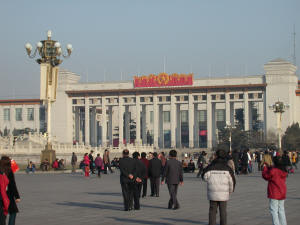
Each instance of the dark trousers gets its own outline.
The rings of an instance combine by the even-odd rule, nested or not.
[[[15,225],[16,215],[16,213],[11,213],[10,215],[9,213],[9,218],[8,225]]]
[[[220,225],[227,225],[227,214],[226,210],[227,202],[225,201],[210,201],[209,216],[209,225],[216,225],[216,217],[217,209],[219,206],[220,218]]]
[[[124,204],[124,209],[127,210],[131,209],[132,205],[133,194],[134,188],[134,184],[130,182],[131,183],[121,183],[122,192],[123,196]]]
[[[101,168],[102,167],[98,166],[97,165],[98,177],[101,177]]]
[[[6,223],[6,216],[4,215],[3,204],[1,200],[0,202],[0,225],[5,225]]]
[[[159,195],[160,179],[160,177],[152,177],[150,178],[151,188],[151,195]]]
[[[107,170],[108,168],[111,173],[113,173],[113,171],[112,171],[110,163],[106,163],[104,166],[104,173],[107,174]]]
[[[142,183],[137,183],[135,184],[134,185],[133,193],[134,209],[140,209],[140,197],[142,185]],[[131,209],[132,207],[132,202],[131,204]]]
[[[175,206],[173,207],[179,207],[179,204],[177,198],[178,184],[168,184],[169,196],[170,194],[169,207]]]
[[[142,189],[143,187],[143,192],[142,196],[145,197],[147,194],[147,183],[148,179],[146,177],[144,180],[143,178],[143,182]]]
[[[94,164],[91,160],[90,165],[90,170],[93,175],[95,173],[94,169],[94,165],[92,164]]]

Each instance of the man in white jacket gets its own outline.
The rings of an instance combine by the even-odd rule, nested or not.
[[[209,215],[209,225],[216,225],[216,217],[217,207],[219,207],[220,215],[220,225],[227,225],[227,212],[226,210],[227,202],[229,199],[230,193],[234,192],[235,184],[235,178],[233,170],[228,166],[227,161],[227,153],[224,149],[219,149],[216,153],[217,158],[207,167],[204,170],[202,177],[207,183],[207,195],[210,202]]]

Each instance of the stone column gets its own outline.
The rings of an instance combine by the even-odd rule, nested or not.
[[[174,95],[175,94],[171,93],[171,105],[170,109],[171,107],[170,113],[171,125],[170,123],[171,127],[171,148],[175,148],[176,146],[176,109],[175,100],[176,100]]]
[[[90,125],[89,127],[90,122],[90,118],[89,103],[89,98],[87,97],[85,97],[85,145],[89,145],[90,143]]]
[[[140,98],[137,94],[136,99],[136,141],[135,139],[136,145],[141,145],[141,121],[140,117],[141,113],[140,106]]]
[[[125,121],[124,120],[125,124],[124,122],[125,129],[125,135],[126,145],[130,144],[130,119],[131,115],[130,117],[129,107],[127,104],[125,107],[125,119],[124,117]]]
[[[154,138],[153,143],[154,141],[154,147],[158,148],[158,127],[159,123],[158,116],[158,111],[157,96],[155,93],[153,96],[153,126],[154,134]]]
[[[161,104],[159,105],[158,106],[158,115],[159,127],[158,125],[159,129],[158,140],[159,148],[163,148],[164,146],[164,132],[163,134],[164,127],[163,110],[163,105]]]
[[[75,122],[75,127],[74,125],[75,132],[74,130],[75,141],[76,139],[79,143],[80,139],[79,137],[80,135],[80,118],[79,111],[79,107],[74,106]]]
[[[147,116],[146,110],[146,106],[148,105],[143,104],[142,107],[142,144],[147,144],[147,136],[146,121],[146,114]]]
[[[123,97],[121,96],[119,96],[119,147],[122,147],[123,145],[123,116],[124,110],[123,101]]]
[[[249,130],[249,106],[248,95],[248,91],[245,91],[244,94],[244,121],[245,125],[244,126],[244,130],[247,131]]]
[[[109,114],[108,129],[108,135],[109,141],[108,145],[111,146],[113,145],[113,122],[112,124],[113,120],[113,106],[109,106]]]
[[[235,125],[235,113],[234,102],[230,102],[230,121],[231,125]]]
[[[212,131],[213,133],[212,128],[212,108],[211,97],[209,93],[207,95],[207,146],[208,148],[212,148]]]
[[[188,100],[189,98],[188,105],[188,113],[189,129],[189,148],[194,148],[194,110],[193,97],[191,93],[189,93],[189,95]]]
[[[225,111],[226,117],[226,125],[228,122],[231,123],[231,110],[230,99],[230,95],[227,91],[225,94],[225,107],[226,113]]]
[[[101,123],[102,131],[101,136],[102,134],[101,138],[101,141],[102,147],[106,147],[107,145],[107,126],[106,109],[106,99],[103,95],[102,100],[102,108],[101,121],[102,119]]]

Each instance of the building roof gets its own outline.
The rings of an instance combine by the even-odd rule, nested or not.
[[[7,99],[5,100],[0,100],[0,105],[31,105],[42,104],[42,100],[38,99]]]

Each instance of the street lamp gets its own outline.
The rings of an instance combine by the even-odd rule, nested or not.
[[[56,97],[57,80],[58,72],[58,66],[64,61],[60,58],[66,58],[70,57],[73,49],[71,43],[66,46],[67,53],[63,55],[61,44],[57,41],[51,39],[52,33],[50,30],[47,33],[47,40],[43,40],[38,42],[35,49],[32,54],[33,47],[30,43],[26,43],[25,46],[26,51],[29,58],[36,58],[37,52],[40,57],[36,61],[40,66],[40,99],[43,100],[44,104],[47,104],[47,144],[44,151],[42,151],[41,161],[47,159],[51,162],[55,160],[55,152],[52,148],[51,139],[51,106],[54,101],[55,103]]]
[[[229,121],[226,121],[226,124],[225,129],[228,129],[229,131],[229,137],[230,149],[230,153],[232,150],[232,130],[236,128],[236,126],[232,125],[231,124]]]
[[[280,151],[281,149],[281,127],[282,115],[285,111],[285,110],[289,108],[289,105],[282,102],[278,100],[278,101],[273,104],[274,105],[269,105],[269,109],[274,111],[273,112],[277,115],[277,123],[278,139],[278,147]]]

